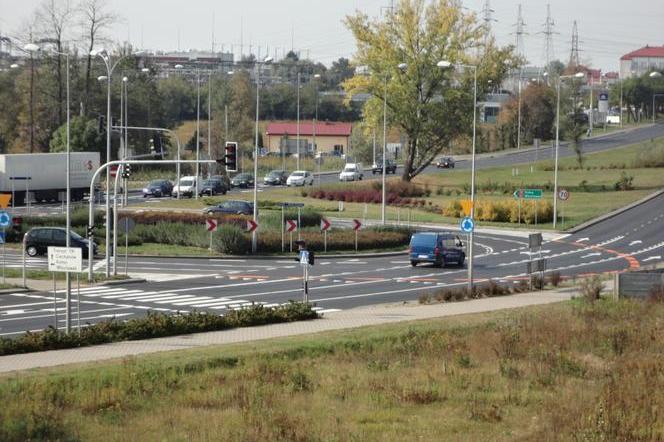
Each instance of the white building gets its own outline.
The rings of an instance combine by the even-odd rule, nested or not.
[[[620,78],[624,79],[634,77],[639,77],[654,70],[664,71],[664,46],[646,46],[637,50],[624,55],[620,59]]]

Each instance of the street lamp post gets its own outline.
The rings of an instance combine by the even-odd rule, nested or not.
[[[200,68],[197,67],[197,111],[196,134],[196,149],[195,184],[196,182],[195,188],[196,194],[194,199],[198,199],[199,195],[199,190],[200,172],[199,168],[200,154]]]
[[[386,146],[387,124],[386,125],[387,103],[388,79],[385,75],[384,86],[383,115],[383,147],[382,170],[382,174],[381,207],[381,224],[386,224],[386,197],[385,174],[385,167],[386,163],[385,159],[386,153]]]
[[[473,69],[474,73],[473,100],[473,130],[472,143],[471,166],[471,196],[470,217],[474,222],[474,214],[475,210],[474,206],[475,200],[475,180],[476,144],[476,133],[477,111],[477,65],[472,65],[458,64],[455,66]],[[468,259],[468,289],[469,293],[473,293],[473,275],[474,253],[473,249],[474,243],[474,228],[469,234]],[[453,65],[448,61],[438,61],[437,66],[441,68],[447,68]]]
[[[106,155],[106,162],[111,161],[111,77],[113,72],[120,62],[131,55],[137,55],[142,52],[139,52],[121,57],[113,63],[110,54],[104,49],[94,49],[89,53],[93,57],[97,56],[103,61],[107,71],[106,82],[107,80],[107,119]],[[110,221],[109,217],[110,213],[110,168],[106,168],[106,185],[105,208],[106,214],[105,245],[105,269],[106,277],[110,277],[110,231],[109,229]]]
[[[258,223],[258,204],[257,199],[258,177],[258,169],[259,147],[258,143],[259,129],[260,78],[260,64],[268,64],[272,62],[273,58],[268,56],[261,62],[256,61],[256,112],[255,135],[254,169],[254,181],[253,204],[253,219],[254,223]],[[255,228],[252,233],[252,253],[255,253],[257,249],[257,231]]]
[[[296,170],[300,170],[300,83],[301,75],[299,71],[297,74],[297,116],[296,133],[297,153],[296,164]],[[299,225],[298,228],[299,230]]]
[[[553,227],[555,230],[557,223],[557,211],[558,189],[558,175],[559,153],[559,139],[560,117],[560,90],[561,82],[569,78],[582,78],[585,76],[581,71],[573,75],[560,76],[558,80],[556,89],[557,91],[556,114],[556,135],[555,148],[554,171],[554,181],[553,204]]]
[[[653,124],[655,124],[656,120],[655,99],[658,96],[664,96],[664,94],[659,94],[653,93],[652,104]],[[663,77],[661,73],[657,71],[654,71],[649,74],[650,79],[651,78],[659,78]]]
[[[176,165],[176,184],[179,190],[179,188],[181,177],[181,163],[179,162],[181,159],[181,155],[180,148],[178,148],[177,158],[178,162]],[[177,70],[179,70],[183,69],[183,65],[179,64],[177,64],[173,67]],[[181,192],[178,191],[176,197],[179,200],[181,197]]]
[[[316,137],[318,117],[318,105],[319,85],[318,81],[322,76],[319,74],[315,74],[314,77],[316,87],[315,90],[315,111],[313,129],[313,148],[315,153],[314,157],[316,160],[318,167],[318,184],[320,188],[321,182],[321,165],[322,157],[318,157],[319,152],[317,148]]]

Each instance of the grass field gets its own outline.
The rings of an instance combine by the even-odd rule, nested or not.
[[[660,340],[664,305],[603,300],[594,303],[578,300],[561,304],[517,310],[336,332],[244,344],[165,353],[79,367],[65,367],[7,376],[0,380],[0,439],[8,441],[29,440],[119,440],[340,441],[452,440],[475,441],[661,440],[664,436],[664,395],[656,393],[664,390],[664,341]]]
[[[664,156],[664,139],[659,139],[652,143],[647,142],[604,152],[586,155],[583,169],[578,167],[574,158],[561,159],[559,166],[559,188],[570,190],[571,198],[567,201],[559,203],[559,215],[564,218],[559,225],[564,228],[571,227],[640,199],[664,186],[664,167],[644,167],[643,151],[649,149],[657,151],[654,155]],[[544,188],[543,201],[553,201],[553,165],[549,159],[531,164],[521,164],[505,167],[480,170],[476,174],[477,201],[513,201],[513,188]],[[303,202],[309,207],[328,216],[368,219],[380,219],[380,204],[344,203],[344,212],[339,212],[339,202],[302,197],[301,189],[278,188],[258,194],[260,200]],[[468,199],[470,174],[467,170],[443,170],[434,174],[420,175],[414,182],[429,189],[431,195],[424,199],[433,207],[446,207],[452,200]],[[443,216],[438,212],[404,208],[387,207],[387,220],[405,222],[409,219],[413,222],[457,223],[458,219]],[[204,207],[203,199],[163,202],[160,207],[170,207],[196,209]],[[209,198],[208,202],[229,199],[251,199],[251,194]],[[620,183],[624,176],[631,179],[630,190],[615,190],[616,183]],[[514,226],[508,223],[481,222],[480,225]],[[552,228],[552,223],[537,226],[541,228]]]

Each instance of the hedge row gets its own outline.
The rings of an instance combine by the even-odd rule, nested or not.
[[[209,215],[201,213],[192,212],[162,211],[126,211],[119,212],[119,216],[127,216],[131,218],[138,224],[155,225],[159,223],[178,223],[203,225],[207,219],[212,218],[218,220],[220,224],[232,224],[240,226],[245,226],[247,221],[250,217],[245,215],[223,214],[217,214]]]
[[[551,222],[553,219],[553,207],[550,201],[539,202],[539,203],[521,201],[521,207],[519,210],[519,202],[512,200],[508,201],[477,201],[475,207],[475,219],[482,221],[503,222],[518,223],[520,218],[521,222],[528,224],[543,223]],[[460,200],[454,200],[447,205],[443,210],[443,215],[451,217],[460,218],[464,216]]]
[[[312,310],[311,305],[291,301],[289,304],[272,308],[267,308],[261,305],[255,305],[242,309],[230,311],[223,316],[216,314],[196,311],[185,314],[168,314],[149,311],[145,317],[124,321],[113,318],[83,327],[79,333],[75,332],[68,334],[63,333],[51,327],[39,332],[29,332],[17,338],[0,338],[0,355],[7,355],[88,346],[114,342],[153,338],[203,332],[224,330],[234,328],[314,319],[319,316]]]

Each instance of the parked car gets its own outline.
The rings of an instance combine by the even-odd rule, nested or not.
[[[455,162],[453,158],[451,157],[440,157],[436,162],[436,167],[439,168],[454,168],[455,166]]]
[[[386,174],[393,173],[391,174],[396,174],[397,166],[396,162],[390,159],[386,159],[385,164]],[[376,162],[372,164],[372,175],[377,173],[382,174],[383,163],[381,159]]]
[[[339,175],[339,181],[357,181],[363,179],[363,171],[361,163],[347,163],[344,168]]]
[[[214,206],[207,207],[202,211],[206,214],[210,215],[220,213],[232,214],[253,215],[253,203],[245,201],[239,200],[228,200]]]
[[[208,179],[203,181],[199,186],[199,196],[207,195],[212,196],[218,194],[226,194],[227,190],[222,181],[213,179]]]
[[[300,170],[301,171],[295,171],[287,178],[286,185],[289,186],[304,186],[308,184],[313,186],[314,179],[313,175],[309,172]]]
[[[29,230],[25,235],[25,252],[28,256],[33,257],[39,255],[45,255],[49,246],[66,247],[66,229],[57,227],[37,227]],[[82,237],[73,231],[70,231],[70,247],[82,248],[82,257],[88,258],[88,248],[89,240]],[[93,242],[93,256],[97,254],[98,249],[98,245]]]
[[[226,175],[213,175],[209,178],[211,179],[221,181],[227,191],[231,189],[231,187],[230,178]]]
[[[246,173],[242,173],[237,175],[231,179],[231,187],[247,188],[254,185],[254,178],[252,174]]]
[[[419,232],[412,235],[409,250],[409,257],[411,265],[414,266],[422,262],[431,263],[438,267],[443,267],[448,264],[453,263],[462,266],[465,260],[465,254],[462,241],[458,236],[450,232],[444,232],[440,233],[434,232]]]
[[[154,196],[152,197],[172,196],[173,189],[173,185],[170,181],[166,180],[151,180],[142,190],[143,197]]]
[[[183,176],[177,185],[173,187],[172,194],[176,198],[178,194],[181,196],[186,196],[190,198],[194,196],[196,191],[196,184],[197,178],[194,176]]]
[[[264,178],[264,184],[269,185],[282,185],[286,184],[288,176],[287,172],[283,170],[271,170]]]

